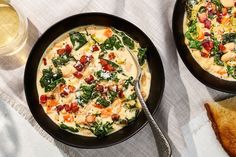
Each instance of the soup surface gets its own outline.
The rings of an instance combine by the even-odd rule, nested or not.
[[[133,81],[137,74],[137,69],[130,53],[135,54],[142,69],[142,73],[140,82],[142,95],[147,100],[149,93],[151,77],[146,59],[146,48],[141,48],[139,44],[125,33],[114,28],[92,25],[79,27],[64,34],[55,40],[46,50],[42,57],[38,68],[37,79],[37,88],[39,96],[39,101],[47,115],[61,128],[70,132],[84,136],[91,136],[102,137],[119,130],[134,121],[141,110],[141,106],[137,98],[134,88]]]
[[[185,42],[190,50],[192,55],[202,68],[212,74],[222,79],[233,81],[236,81],[236,0],[188,0],[186,6],[186,12],[184,22]]]

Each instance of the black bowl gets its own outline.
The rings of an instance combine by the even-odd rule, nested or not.
[[[140,113],[136,121],[132,124],[106,137],[99,139],[92,137],[85,137],[73,134],[63,130],[58,127],[45,113],[38,100],[38,93],[36,87],[36,77],[38,65],[43,54],[47,47],[58,37],[62,34],[66,32],[79,26],[89,25],[92,24],[104,26],[111,26],[116,28],[125,32],[129,35],[134,39],[139,42],[142,47],[147,47],[147,57],[150,70],[152,76],[150,94],[148,99],[147,104],[151,113],[154,114],[158,107],[160,103],[162,97],[164,86],[164,72],[162,62],[157,50],[154,45],[148,37],[139,28],[127,21],[121,18],[115,16],[102,13],[83,13],[85,14],[80,14],[69,17],[55,24],[48,29],[38,40],[32,49],[27,62],[25,70],[24,82],[25,88],[25,92],[28,104],[32,114],[38,123],[46,132],[59,141],[71,146],[82,148],[100,148],[110,146],[124,141],[135,134],[142,128],[144,127],[147,122],[145,115],[143,112]]]
[[[175,41],[175,42],[178,52],[186,66],[193,75],[200,81],[204,84],[214,89],[225,92],[232,93],[236,93],[236,81],[229,81],[221,79],[211,74],[203,69],[196,61],[191,54],[191,53],[188,48],[184,41],[185,39],[183,29],[183,23],[185,11],[186,1],[188,0],[177,0],[175,6],[173,14],[172,25],[173,33]]]

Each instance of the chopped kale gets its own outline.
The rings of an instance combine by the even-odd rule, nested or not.
[[[71,42],[75,48],[75,50],[77,50],[81,48],[81,47],[87,43],[87,38],[86,40],[85,34],[78,32],[73,32],[75,31],[69,33],[69,34]]]
[[[196,49],[201,50],[202,48],[201,42],[196,40],[190,40],[189,43],[189,47],[192,48]]]
[[[108,122],[104,123],[100,122],[95,122],[91,127],[90,129],[92,133],[98,137],[99,138],[101,138],[107,135],[112,131],[113,131],[112,123]]]
[[[62,76],[62,73],[60,69],[56,69],[58,70],[55,72],[52,71],[52,68],[48,68],[50,69],[43,69],[42,74],[43,72],[43,75],[40,79],[40,84],[43,89],[44,87],[45,92],[48,92],[53,90],[57,85],[61,83],[65,83],[65,81]]]
[[[132,76],[128,78],[125,82],[123,86],[126,90],[127,89],[130,83],[132,86],[132,82],[133,78]]]
[[[145,63],[146,55],[147,48],[139,48],[138,51],[138,56],[137,54],[138,60],[138,61],[141,66]]]
[[[116,82],[120,81],[119,80],[117,76],[117,73],[115,72],[109,73],[111,72],[106,72],[102,70],[98,70],[100,71],[95,72],[95,75],[99,81],[102,80],[106,80],[107,81],[112,80]]]
[[[111,104],[110,101],[106,100],[105,98],[99,97],[96,101],[96,103],[101,105],[105,107],[107,107]]]
[[[222,36],[223,40],[222,43],[224,44],[232,42],[236,43],[236,33],[227,33],[223,35]]]
[[[59,125],[61,129],[68,130],[72,132],[79,132],[79,129],[77,128],[73,128],[75,127],[68,126],[62,123]]]
[[[100,45],[102,51],[110,50],[114,50],[115,47],[117,50],[122,47],[124,47],[121,42],[121,41],[117,35],[112,35],[112,36],[104,41],[105,42]]]
[[[82,106],[84,106],[84,104],[87,104],[91,99],[96,97],[93,92],[94,92],[95,85],[81,85],[80,87],[80,91],[78,91],[83,93],[78,95],[80,96],[77,97],[78,101],[78,103]]]
[[[227,71],[228,75],[234,77],[232,78],[236,79],[236,66],[227,66]]]
[[[64,65],[70,61],[73,60],[75,60],[73,56],[72,58],[72,56],[67,54],[62,54],[64,55],[61,55],[57,57],[52,59],[52,61],[55,67],[58,67]]]
[[[216,53],[214,56],[214,63],[215,63],[220,66],[224,66],[224,63],[221,59],[222,53]]]

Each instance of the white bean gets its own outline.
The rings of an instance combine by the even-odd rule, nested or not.
[[[226,49],[227,50],[231,50],[231,51],[235,49],[236,45],[234,42],[230,42],[232,43],[228,43],[224,45]]]
[[[229,61],[236,60],[236,53],[232,52],[229,52],[225,54],[221,57],[221,60],[225,62]]]

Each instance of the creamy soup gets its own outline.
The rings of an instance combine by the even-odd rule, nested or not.
[[[236,0],[188,0],[186,6],[186,12],[184,22],[185,42],[190,50],[192,55],[202,68],[212,74],[218,77],[223,79],[232,81],[236,81]]]
[[[151,77],[146,59],[146,54],[147,49],[140,47],[139,43],[131,38],[125,33],[114,28],[92,25],[79,27],[64,34],[55,40],[46,50],[42,57],[38,68],[37,79],[37,86],[39,97],[39,101],[47,115],[61,128],[70,132],[84,136],[91,136],[102,137],[119,130],[126,126],[135,120],[142,108],[134,90],[133,81],[137,74],[137,69],[130,53],[132,53],[136,56],[142,69],[142,73],[140,83],[142,96],[147,100],[149,93]]]

